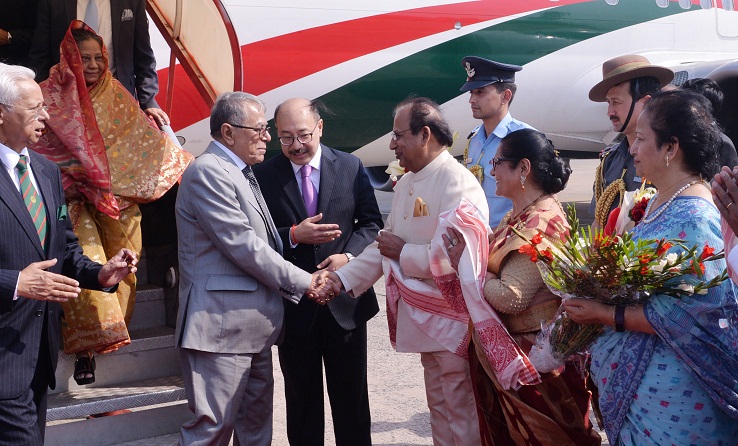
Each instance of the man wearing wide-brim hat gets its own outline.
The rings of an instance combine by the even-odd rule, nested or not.
[[[495,157],[500,142],[508,133],[531,127],[526,123],[513,119],[508,109],[516,93],[515,73],[521,70],[521,66],[497,62],[476,56],[469,56],[462,59],[462,64],[467,74],[467,81],[459,90],[470,93],[469,101],[474,119],[482,119],[482,124],[471,132],[465,156],[465,164],[481,183],[489,206],[489,223],[492,228],[496,228],[501,219],[512,207],[511,200],[496,195],[496,183],[491,174],[492,166],[491,161]]]
[[[594,195],[590,210],[595,213],[595,223],[603,227],[610,211],[620,205],[624,192],[639,188],[643,179],[636,175],[632,156],[628,151],[635,138],[636,122],[646,102],[650,97],[672,81],[674,74],[672,70],[664,67],[652,65],[647,58],[637,55],[624,55],[603,62],[603,80],[595,85],[589,92],[589,99],[596,102],[608,102],[607,114],[612,124],[613,131],[622,133],[624,137],[618,144],[603,151],[600,164],[597,169],[594,186]]]

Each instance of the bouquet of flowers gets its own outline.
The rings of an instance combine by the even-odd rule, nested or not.
[[[646,208],[650,200],[657,192],[655,188],[651,187],[645,187],[645,180],[638,190],[625,192],[621,205],[612,211],[609,215],[603,232],[608,235],[621,235],[633,229],[641,220],[645,214]]]
[[[543,278],[550,290],[561,298],[576,297],[590,299],[610,305],[634,305],[646,302],[652,295],[665,294],[678,297],[696,294],[706,294],[708,289],[718,285],[728,278],[726,270],[710,280],[705,277],[704,263],[723,258],[723,252],[716,253],[712,247],[685,246],[682,240],[633,239],[630,233],[619,235],[606,235],[602,232],[580,227],[574,208],[570,206],[568,211],[571,229],[567,239],[554,245],[552,249],[541,250],[536,246],[542,241],[540,233],[531,240],[514,231],[529,243],[520,248],[520,252],[531,256],[531,261],[537,262]],[[561,308],[552,322],[545,323],[529,355],[532,364],[541,372],[547,372],[562,366],[565,360],[582,353],[602,333],[604,325],[581,325],[571,320]]]

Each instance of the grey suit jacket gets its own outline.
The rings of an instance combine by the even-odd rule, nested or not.
[[[112,35],[116,71],[115,76],[123,85],[139,102],[142,109],[159,108],[154,96],[159,91],[155,57],[150,42],[145,0],[110,0]],[[59,47],[71,22],[76,19],[77,0],[39,0],[36,28],[27,64],[36,71],[36,80],[40,82],[48,78],[50,68],[59,62]]]
[[[269,246],[268,224],[275,235],[277,230],[269,214],[263,215],[245,176],[226,153],[212,142],[206,151],[189,166],[183,175],[176,203],[176,214],[179,244],[180,283],[176,338],[178,347],[218,353],[257,353],[274,344],[281,334],[284,312],[282,297],[296,304],[311,285],[311,275],[281,258],[282,245],[277,236],[277,250]]]

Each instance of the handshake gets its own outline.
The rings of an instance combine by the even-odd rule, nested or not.
[[[312,300],[321,305],[325,305],[340,293],[342,288],[342,284],[337,274],[326,270],[319,270],[312,274],[312,281],[309,289],[307,290],[306,295]]]

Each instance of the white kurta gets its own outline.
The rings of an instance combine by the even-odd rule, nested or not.
[[[455,208],[464,196],[478,207],[484,216],[488,218],[488,208],[483,189],[473,175],[446,151],[442,151],[435,159],[419,172],[405,174],[395,186],[392,206],[385,229],[402,238],[406,243],[400,257],[400,264],[403,274],[425,282],[436,288],[430,269],[430,244],[438,224],[439,214]],[[448,325],[459,324],[455,332],[466,334],[467,325],[410,306],[401,300],[398,309],[396,348],[397,352],[430,352],[447,350],[419,328],[415,321],[419,319]],[[359,295],[374,284],[383,275],[382,258],[376,242],[366,248],[363,253],[340,269],[341,274],[354,295]],[[427,204],[429,216],[413,217],[415,202],[419,196]]]

